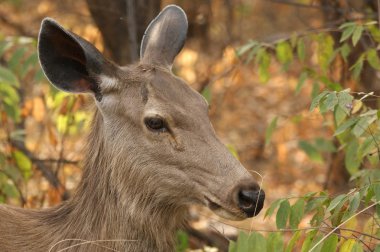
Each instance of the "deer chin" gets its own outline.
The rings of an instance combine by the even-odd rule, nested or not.
[[[241,210],[235,209],[236,210],[229,208],[231,207],[224,206],[220,203],[216,203],[216,201],[214,200],[212,200],[207,197],[205,197],[207,203],[206,204],[210,210],[220,217],[230,220],[236,221],[240,221],[246,219],[247,217]]]

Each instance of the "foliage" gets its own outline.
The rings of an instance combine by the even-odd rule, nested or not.
[[[84,100],[80,97],[71,96],[58,91],[48,84],[39,65],[35,39],[24,37],[0,37],[0,121],[1,125],[0,130],[0,202],[13,201],[22,204],[28,203],[22,189],[35,173],[36,163],[34,159],[39,159],[33,155],[34,150],[28,149],[25,134],[26,128],[30,121],[46,124],[45,128],[48,133],[49,144],[54,147],[58,147],[66,135],[80,133],[84,127],[84,122],[89,116],[82,111],[78,111],[79,104]]]
[[[296,95],[300,94],[303,88],[311,84],[311,98],[310,113],[317,109],[325,120],[325,127],[330,130],[332,136],[328,139],[318,137],[311,140],[300,140],[298,145],[312,161],[323,165],[328,154],[340,152],[344,154],[344,164],[351,177],[354,187],[350,192],[334,196],[330,195],[326,192],[311,192],[301,197],[279,199],[273,202],[265,213],[265,218],[275,216],[277,229],[265,236],[256,231],[251,231],[250,234],[241,233],[236,242],[231,241],[229,251],[347,251],[380,251],[380,226],[377,221],[380,216],[380,172],[379,168],[380,140],[380,110],[364,105],[368,98],[379,98],[372,93],[354,92],[344,86],[349,81],[358,82],[364,68],[369,67],[380,71],[380,60],[376,43],[380,43],[379,30],[375,21],[363,22],[347,22],[339,27],[340,39],[336,41],[330,33],[322,32],[299,34],[268,44],[251,41],[237,50],[236,54],[247,64],[256,64],[259,79],[264,83],[270,80],[270,62],[276,60],[282,67],[282,71],[289,71],[293,65],[302,66],[295,91]],[[354,51],[364,36],[370,36],[375,43],[358,54]],[[270,123],[267,129],[265,143],[269,144],[280,117],[275,117]],[[348,78],[344,78],[346,74],[344,69],[348,69]],[[301,222],[303,226],[308,222],[308,227],[300,228]],[[350,65],[354,56],[354,63]]]

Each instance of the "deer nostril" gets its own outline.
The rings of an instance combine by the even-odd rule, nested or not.
[[[249,217],[251,217],[257,215],[263,207],[265,198],[265,192],[262,190],[251,190],[243,189],[238,192],[238,205],[241,210]]]

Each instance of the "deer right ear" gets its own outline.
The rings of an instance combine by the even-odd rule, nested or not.
[[[100,84],[98,76],[105,71],[105,68],[111,65],[94,46],[85,40],[61,27],[57,22],[49,18],[45,18],[41,25],[41,29],[39,34],[38,49],[40,63],[45,74],[51,83],[56,87],[64,91],[76,93],[91,92],[95,94],[96,98],[101,98],[100,89]]]

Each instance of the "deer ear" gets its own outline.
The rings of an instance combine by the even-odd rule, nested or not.
[[[141,63],[162,65],[168,68],[171,68],[175,57],[181,50],[185,42],[187,32],[188,24],[185,12],[179,7],[175,5],[169,5],[161,11],[157,17],[151,22],[146,30],[141,43],[140,53]]]
[[[42,23],[39,35],[38,50],[40,63],[45,74],[51,83],[56,87],[64,91],[76,93],[91,92],[95,94],[97,98],[100,94],[99,80],[97,78],[100,74],[104,72],[106,66],[110,64],[95,47],[88,42],[77,35],[70,32],[61,27],[57,22],[49,18],[45,18]]]

